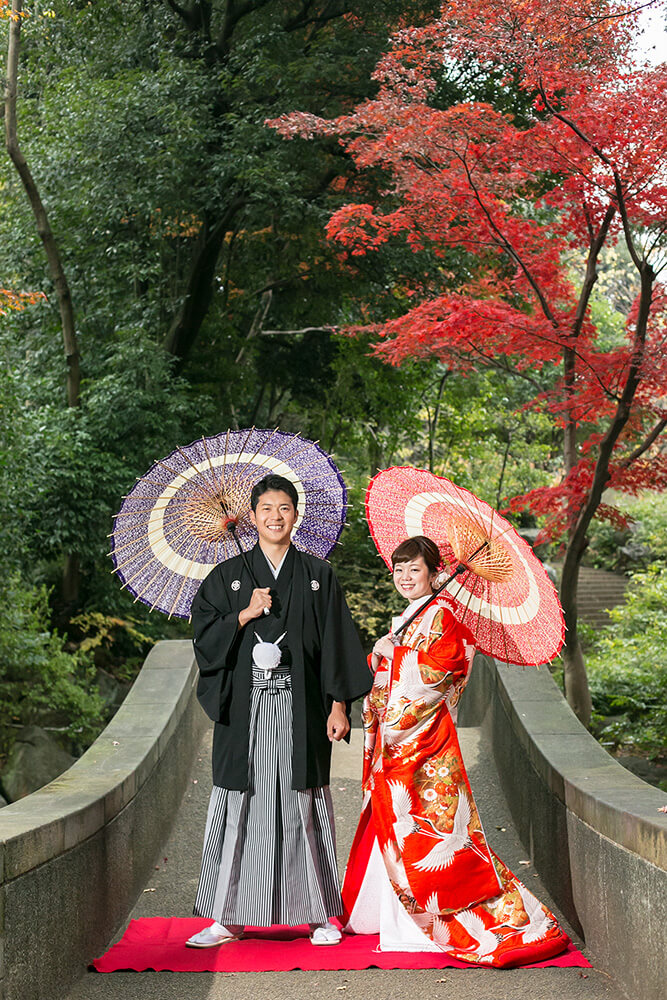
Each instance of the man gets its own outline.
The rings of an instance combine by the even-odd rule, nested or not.
[[[215,723],[213,749],[213,787],[206,826],[200,882],[194,912],[215,921],[186,943],[192,947],[212,947],[240,938],[245,925],[310,924],[313,944],[338,944],[341,934],[328,918],[343,913],[336,867],[333,813],[328,785],[332,744],[349,734],[349,703],[369,690],[373,680],[336,577],[328,563],[295,549],[290,539],[297,517],[298,496],[291,481],[271,474],[256,484],[251,495],[251,518],[260,537],[248,556],[252,577],[240,555],[215,566],[198,591],[192,606],[195,652],[200,671],[197,697]]]

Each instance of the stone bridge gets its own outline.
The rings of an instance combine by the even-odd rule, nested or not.
[[[667,816],[657,811],[667,797],[619,766],[590,736],[570,712],[546,669],[508,667],[478,656],[460,711],[461,746],[492,848],[555,910],[592,962],[592,969],[394,971],[257,973],[230,975],[202,973],[92,973],[86,966],[122,932],[130,916],[191,915],[210,783],[210,727],[194,698],[195,667],[189,641],[161,642],[152,650],[122,708],[86,754],[54,782],[0,812],[0,1000],[111,1000],[226,997],[235,1000],[279,997],[318,1000],[349,990],[356,997],[503,1000],[554,1000],[656,1000],[663,997],[667,971]],[[340,860],[347,855],[360,804],[360,730],[355,730],[351,746],[335,746],[332,786],[336,810]]]

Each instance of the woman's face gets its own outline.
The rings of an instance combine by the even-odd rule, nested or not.
[[[397,590],[402,596],[411,601],[431,594],[433,590],[433,581],[437,574],[430,571],[421,555],[409,561],[398,563],[393,568],[393,581]]]

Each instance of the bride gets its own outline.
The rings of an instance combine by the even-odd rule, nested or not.
[[[369,660],[376,677],[363,709],[364,737],[363,805],[342,888],[348,932],[379,933],[381,951],[443,951],[463,961],[499,967],[516,966],[545,960],[564,950],[570,941],[551,914],[492,852],[487,843],[464,766],[455,727],[457,705],[475,653],[473,636],[455,618],[450,601],[443,591],[407,628],[398,641],[389,634],[376,642]],[[392,554],[393,581],[399,593],[410,602],[403,615],[392,622],[392,634],[432,595],[441,560],[435,542],[421,535],[403,541]]]

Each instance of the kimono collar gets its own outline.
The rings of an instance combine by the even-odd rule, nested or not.
[[[428,595],[424,595],[410,602],[402,613],[392,619],[392,632],[396,632],[406,620],[414,614],[425,602]]]
[[[263,554],[275,579],[277,579],[280,572],[287,557],[289,550],[289,546],[285,551],[285,552],[277,567],[274,567],[271,561],[267,555],[262,551]]]

